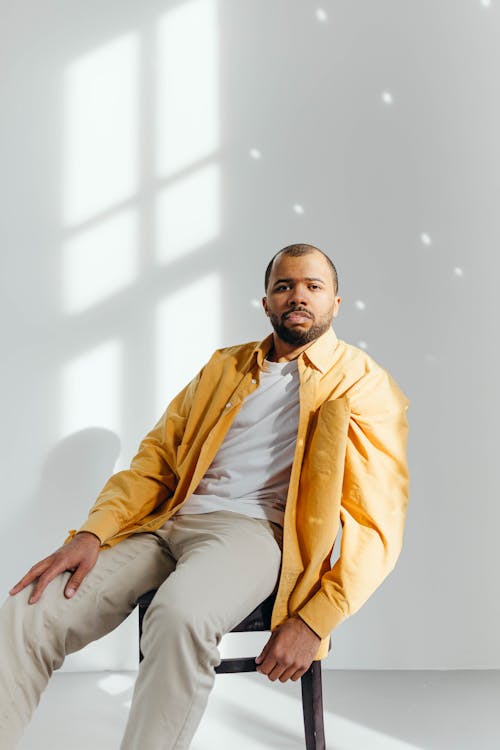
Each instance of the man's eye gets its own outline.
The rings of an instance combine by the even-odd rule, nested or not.
[[[278,285],[280,286],[276,287],[276,291],[283,291],[289,288],[289,285]]]

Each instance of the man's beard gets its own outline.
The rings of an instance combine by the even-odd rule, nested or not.
[[[311,342],[317,339],[331,327],[333,316],[333,310],[331,316],[323,318],[318,322],[314,322],[308,330],[304,331],[297,328],[290,328],[285,326],[285,323],[280,321],[277,315],[269,311],[269,318],[273,328],[279,338],[283,341],[292,345],[301,346]]]

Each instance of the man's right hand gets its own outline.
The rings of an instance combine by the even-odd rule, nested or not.
[[[17,594],[36,579],[38,579],[28,603],[33,604],[39,600],[48,583],[61,573],[68,570],[74,572],[66,585],[64,593],[67,598],[72,597],[86,576],[94,566],[98,556],[101,543],[97,536],[89,532],[79,532],[66,544],[62,546],[53,553],[33,566],[27,573],[10,591],[11,596]]]

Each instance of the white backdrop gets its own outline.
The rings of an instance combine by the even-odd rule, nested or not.
[[[79,524],[108,476],[126,465],[170,398],[218,346],[262,338],[269,330],[259,305],[264,267],[274,251],[291,242],[311,242],[330,252],[339,271],[342,306],[334,328],[339,337],[366,350],[392,373],[409,398],[411,495],[405,544],[398,566],[367,605],[336,631],[329,665],[340,668],[500,668],[498,574],[500,509],[495,480],[498,346],[492,320],[498,320],[498,251],[500,2],[483,0],[238,0],[142,0],[25,0],[2,4],[0,32],[1,365],[2,593]],[[136,660],[135,623],[132,619],[111,636],[67,661],[67,669],[132,668]]]

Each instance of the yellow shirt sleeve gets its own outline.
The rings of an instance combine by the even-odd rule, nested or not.
[[[137,453],[132,460],[130,468],[116,473],[109,478],[89,512],[88,518],[78,531],[90,531],[100,538],[101,544],[128,525],[146,516],[174,493],[178,479],[176,471],[176,453],[182,438],[192,402],[202,371],[200,371],[171,402],[157,423],[141,442]],[[72,530],[66,541],[72,538],[76,532]]]
[[[360,608],[394,567],[402,546],[404,526],[409,496],[409,475],[407,461],[408,420],[406,412],[410,402],[389,374],[381,367],[360,380],[348,393],[351,411],[347,440],[340,515],[342,530],[340,553],[333,567],[322,576],[320,588],[297,613],[320,637],[324,638],[341,622]]]

